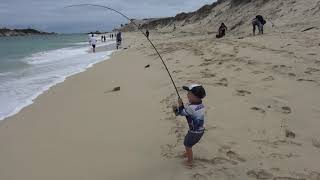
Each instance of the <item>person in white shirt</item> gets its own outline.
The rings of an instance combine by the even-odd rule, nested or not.
[[[93,53],[95,53],[95,49],[97,41],[95,37],[94,38],[94,34],[92,34],[89,40],[89,44],[91,45],[93,49]]]

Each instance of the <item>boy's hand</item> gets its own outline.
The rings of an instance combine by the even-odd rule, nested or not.
[[[172,105],[172,108],[173,112],[176,112],[178,108],[177,107],[176,105]]]
[[[175,104],[174,106],[173,104],[172,109],[176,116],[178,115],[178,108]]]
[[[179,107],[183,106],[183,102],[181,98],[180,99],[179,97],[178,102]]]

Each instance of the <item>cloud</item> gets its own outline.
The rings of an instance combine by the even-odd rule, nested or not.
[[[83,32],[99,30],[104,31],[110,30],[122,23],[126,23],[127,21],[118,15],[114,13],[101,8],[91,7],[85,7],[63,8],[66,6],[74,4],[89,3],[93,4],[106,5],[114,8],[126,14],[132,18],[164,17],[169,16],[173,16],[178,13],[196,10],[205,4],[211,3],[215,0],[131,0],[68,0],[1,0],[0,5],[0,26],[11,27],[29,27],[40,28],[45,31],[68,32]]]

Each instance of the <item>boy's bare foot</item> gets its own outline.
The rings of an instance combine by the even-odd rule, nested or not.
[[[184,162],[185,166],[189,168],[192,168],[193,166],[193,162],[192,161],[188,161],[188,160]]]

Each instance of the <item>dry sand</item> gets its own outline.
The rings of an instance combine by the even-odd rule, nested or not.
[[[98,64],[87,71],[71,77],[39,97],[34,104],[24,109],[18,114],[2,122],[0,126],[0,180],[55,180],[59,179],[76,180],[103,180],[132,179],[137,180],[162,179],[226,179],[230,180],[259,179],[292,180],[301,179],[320,180],[320,96],[318,95],[320,87],[320,49],[318,32],[311,31],[306,33],[279,33],[275,32],[256,37],[231,35],[219,40],[214,38],[215,34],[205,35],[193,33],[151,33],[151,37],[167,62],[178,86],[193,82],[202,83],[207,91],[207,97],[204,102],[206,106],[206,132],[200,143],[194,148],[195,164],[192,169],[185,167],[181,155],[183,151],[183,139],[187,129],[186,123],[183,117],[175,117],[170,108],[177,98],[169,79],[160,61],[145,39],[135,33],[125,34],[124,50],[116,52],[110,60]],[[120,91],[112,92],[113,87],[121,86]],[[150,68],[143,68],[149,64]]]

